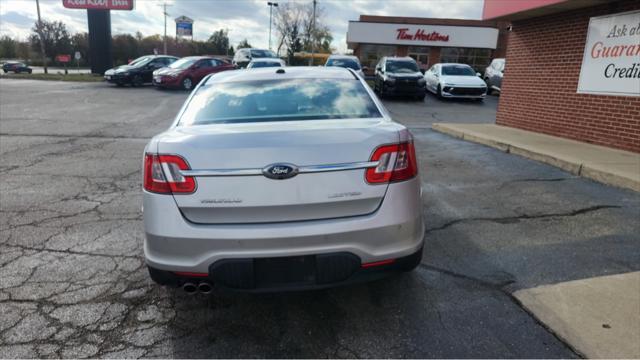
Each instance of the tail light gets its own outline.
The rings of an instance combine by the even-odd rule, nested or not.
[[[150,192],[166,194],[180,194],[191,193],[195,191],[196,187],[195,179],[190,176],[183,176],[179,170],[191,170],[186,161],[182,157],[175,155],[158,155],[146,153],[144,161],[144,189]]]
[[[377,184],[402,181],[410,179],[416,176],[418,172],[415,150],[413,141],[403,143],[381,146],[376,149],[371,157],[370,161],[377,161],[379,165],[366,169],[366,182],[373,184]]]

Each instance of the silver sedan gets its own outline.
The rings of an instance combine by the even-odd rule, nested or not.
[[[421,210],[421,194],[416,155],[411,134],[405,127],[395,122],[361,77],[345,68],[294,67],[221,72],[205,78],[192,92],[169,129],[153,138],[145,148],[143,204],[146,239],[144,247],[146,261],[152,279],[162,285],[181,287],[188,292],[210,293],[212,286],[251,291],[318,288],[376,278],[384,274],[412,270],[419,264],[422,256],[424,227]]]

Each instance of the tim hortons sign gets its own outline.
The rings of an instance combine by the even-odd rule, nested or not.
[[[443,35],[435,31],[430,32],[420,29],[416,30],[413,34],[409,33],[409,28],[400,28],[396,30],[397,32],[397,40],[407,40],[430,41],[436,41],[449,42],[449,35]]]

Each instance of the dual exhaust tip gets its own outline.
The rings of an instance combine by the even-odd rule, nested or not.
[[[213,288],[212,284],[208,282],[201,282],[197,284],[191,282],[187,282],[182,287],[184,291],[188,294],[194,294],[198,292],[204,294],[209,294],[212,292]]]

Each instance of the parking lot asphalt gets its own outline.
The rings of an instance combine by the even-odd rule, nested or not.
[[[158,91],[152,88],[115,88],[99,82],[82,84],[1,79],[0,86],[0,353],[4,357],[525,357],[575,357],[579,356],[522,308],[512,295],[515,290],[587,277],[639,270],[640,194],[602,185],[542,164],[430,131],[430,122],[494,122],[497,97],[490,97],[483,103],[438,100],[429,95],[424,102],[389,99],[384,102],[396,120],[406,124],[416,137],[427,227],[423,264],[414,272],[366,284],[319,291],[250,295],[215,290],[211,296],[191,295],[154,285],[147,275],[142,253],[141,176],[142,149],[149,138],[169,125],[186,96],[184,92]]]

